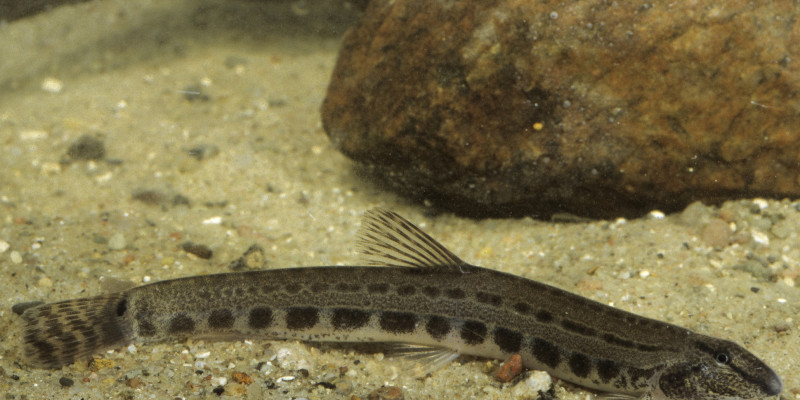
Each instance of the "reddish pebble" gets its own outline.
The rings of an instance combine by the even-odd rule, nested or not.
[[[508,360],[501,364],[494,375],[495,379],[501,382],[506,383],[511,381],[518,376],[521,372],[523,367],[522,362],[522,357],[518,354],[513,354]]]
[[[392,386],[383,386],[375,390],[370,393],[367,398],[369,400],[404,400],[404,395],[402,389],[398,387]]]

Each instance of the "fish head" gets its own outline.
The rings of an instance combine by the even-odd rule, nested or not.
[[[776,373],[757,357],[742,347],[732,342],[705,336],[697,335],[699,338],[692,340],[684,360],[665,368],[658,378],[658,391],[662,398],[673,400],[685,399],[698,400],[740,400],[761,398],[775,396],[782,392],[782,384]]]

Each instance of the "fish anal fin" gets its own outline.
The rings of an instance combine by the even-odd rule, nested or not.
[[[455,350],[445,348],[402,343],[392,343],[387,345],[387,354],[389,357],[398,358],[402,360],[401,364],[417,379],[422,379],[448,364],[461,355]]]

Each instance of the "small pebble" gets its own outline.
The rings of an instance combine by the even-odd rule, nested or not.
[[[4,253],[5,252],[10,248],[10,244],[7,242],[3,240],[0,240],[0,253]]]
[[[537,392],[544,392],[548,391],[552,384],[552,377],[547,373],[543,371],[532,371],[529,377],[525,380],[525,384],[532,389]]]
[[[404,400],[404,394],[402,389],[398,387],[394,386],[381,386],[381,387],[371,392],[367,397],[368,400]]]
[[[66,377],[61,377],[59,380],[59,384],[63,387],[70,387],[74,385],[74,380],[70,378]]]
[[[166,195],[156,190],[145,189],[143,190],[138,190],[133,193],[132,198],[134,199],[150,205],[158,205],[166,201]]]
[[[67,151],[67,155],[74,160],[99,160],[105,157],[105,149],[103,141],[92,136],[88,135],[83,135],[70,145]]]
[[[14,264],[19,264],[23,261],[21,254],[17,251],[11,251],[9,255],[10,259],[10,261]]]
[[[234,382],[246,385],[249,385],[253,383],[254,379],[247,374],[243,372],[235,372],[232,374],[232,378]]]
[[[128,379],[125,381],[125,385],[131,388],[136,389],[140,387],[144,386],[144,382],[139,378],[137,377],[133,377],[135,378]]]
[[[505,383],[511,382],[514,379],[519,375],[523,368],[521,355],[517,354],[514,354],[507,360],[501,364],[495,373],[494,377],[497,381]]]
[[[53,282],[52,281],[49,277],[45,276],[39,279],[37,285],[40,287],[48,288],[53,286]]]
[[[191,242],[186,242],[182,244],[182,249],[188,253],[192,254],[202,259],[210,259],[213,255],[213,251],[206,245],[202,244],[198,244]]]
[[[768,235],[756,229],[751,229],[751,235],[753,239],[753,241],[762,245],[767,246],[769,245],[770,241]]]
[[[714,248],[719,249],[728,246],[731,240],[732,233],[728,223],[720,219],[715,218],[705,225],[701,233],[702,240],[708,245]]]
[[[127,244],[125,238],[123,234],[118,232],[111,236],[108,242],[108,247],[113,250],[120,250],[125,248]]]
[[[35,129],[31,129],[29,130],[24,130],[20,132],[19,136],[21,140],[25,141],[29,141],[45,139],[49,136],[48,131]]]
[[[57,78],[51,77],[46,77],[42,82],[40,87],[44,91],[51,93],[60,93],[63,88],[63,82]]]

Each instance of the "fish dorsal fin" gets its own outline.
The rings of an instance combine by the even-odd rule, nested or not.
[[[376,208],[366,212],[362,221],[362,225],[358,235],[357,246],[366,264],[370,265],[416,267],[421,268],[453,268],[463,272],[470,266],[441,244],[395,212],[386,209]]]

